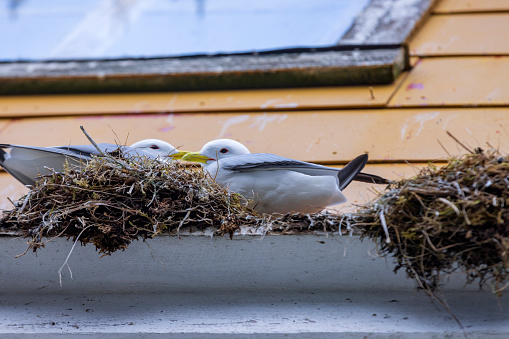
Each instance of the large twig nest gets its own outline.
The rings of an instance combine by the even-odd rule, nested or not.
[[[191,225],[195,228],[202,229],[212,226],[219,234],[232,233],[240,224],[245,213],[255,213],[247,207],[238,195],[229,192],[209,178],[203,171],[186,168],[175,161],[168,163],[146,158],[117,159],[97,157],[80,168],[72,167],[66,168],[65,173],[55,173],[40,178],[36,186],[24,197],[17,202],[14,209],[4,213],[0,222],[3,228],[15,229],[32,238],[30,245],[34,250],[44,245],[43,237],[63,235],[74,239],[78,237],[82,244],[93,243],[101,253],[109,254],[119,249],[125,249],[132,240],[155,235],[162,232],[177,233],[183,225]]]
[[[35,250],[48,242],[48,237],[67,236],[84,244],[93,243],[101,253],[108,254],[127,247],[133,239],[150,237],[165,232],[177,235],[182,227],[192,231],[212,228],[216,233],[233,235],[242,225],[255,229],[257,233],[301,234],[310,232],[326,234],[332,232],[356,231],[377,241],[382,255],[392,254],[397,262],[396,271],[402,268],[423,287],[431,291],[438,287],[443,276],[460,269],[467,273],[467,281],[489,282],[495,291],[501,292],[506,286],[509,276],[509,208],[509,158],[500,156],[496,151],[478,152],[453,159],[443,169],[430,165],[413,178],[395,183],[375,201],[348,215],[330,214],[288,214],[284,216],[259,216],[250,207],[244,198],[221,187],[202,169],[187,168],[176,162],[164,163],[151,159],[95,158],[81,168],[67,168],[65,172],[42,177],[34,188],[0,218],[0,228],[14,230],[32,238],[29,246]],[[385,223],[388,227],[387,232],[382,231]]]
[[[496,151],[485,152],[479,149],[474,153],[451,159],[446,167],[438,168],[430,165],[422,170],[416,177],[398,182],[387,192],[381,196],[373,203],[360,209],[354,218],[357,226],[364,229],[363,236],[378,239],[382,255],[392,254],[398,262],[396,269],[405,268],[409,276],[416,278],[422,287],[433,290],[438,286],[443,275],[459,270],[466,272],[468,282],[478,280],[481,285],[489,281],[495,292],[499,292],[506,287],[509,275],[509,157],[500,156]],[[382,231],[384,218],[391,242],[386,241],[386,234]]]

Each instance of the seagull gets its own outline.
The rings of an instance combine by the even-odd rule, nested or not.
[[[63,171],[66,161],[73,165],[78,165],[82,162],[91,160],[91,157],[101,155],[93,145],[77,145],[46,147],[29,146],[8,144],[0,144],[0,165],[11,175],[23,184],[34,186],[37,178],[38,174],[48,174],[51,172],[46,168],[51,168],[58,172]],[[164,161],[170,157],[174,159],[181,159],[183,155],[187,153],[186,151],[178,151],[170,144],[164,141],[156,139],[146,139],[135,143],[130,146],[119,146],[115,144],[101,143],[97,145],[102,152],[112,152],[121,148],[125,155],[130,156],[145,156]],[[10,148],[10,152],[5,151]]]
[[[387,183],[387,180],[375,175],[363,174],[359,179],[359,173],[364,167],[368,159],[368,154],[360,155],[349,163],[341,170],[311,163],[291,159],[268,153],[251,153],[242,143],[229,139],[217,139],[204,145],[200,152],[188,152],[181,160],[200,163],[209,174],[219,183],[227,187],[230,191],[238,193],[249,199],[253,199],[255,203],[255,208],[258,212],[270,214],[277,213],[283,214],[290,212],[316,213],[328,206],[346,202],[348,200],[341,191],[354,179],[376,183]]]

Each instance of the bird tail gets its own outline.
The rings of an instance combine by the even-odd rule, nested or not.
[[[390,181],[380,176],[361,172],[353,179],[356,181],[374,184],[383,184],[385,185],[390,183]]]
[[[342,190],[349,185],[350,182],[356,178],[356,177],[366,164],[368,160],[368,154],[364,154],[357,157],[351,161],[342,169],[338,173],[339,185],[339,189]]]

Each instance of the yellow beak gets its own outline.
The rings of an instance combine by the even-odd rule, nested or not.
[[[181,160],[186,154],[191,153],[187,151],[179,151],[175,153],[167,156],[168,157],[170,157],[177,160]]]
[[[182,157],[182,160],[191,162],[195,162],[204,164],[208,162],[206,161],[212,160],[214,159],[212,159],[199,153],[200,152],[188,152],[187,154]]]

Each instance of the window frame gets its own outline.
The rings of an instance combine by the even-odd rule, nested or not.
[[[155,58],[87,60],[7,62],[0,63],[0,95],[130,92],[213,90],[296,87],[388,84],[394,81],[399,74],[409,67],[409,56],[407,42],[430,12],[437,0],[371,0],[367,7],[356,17],[353,24],[335,46],[316,48],[305,48],[283,49],[252,53],[244,53]]]

